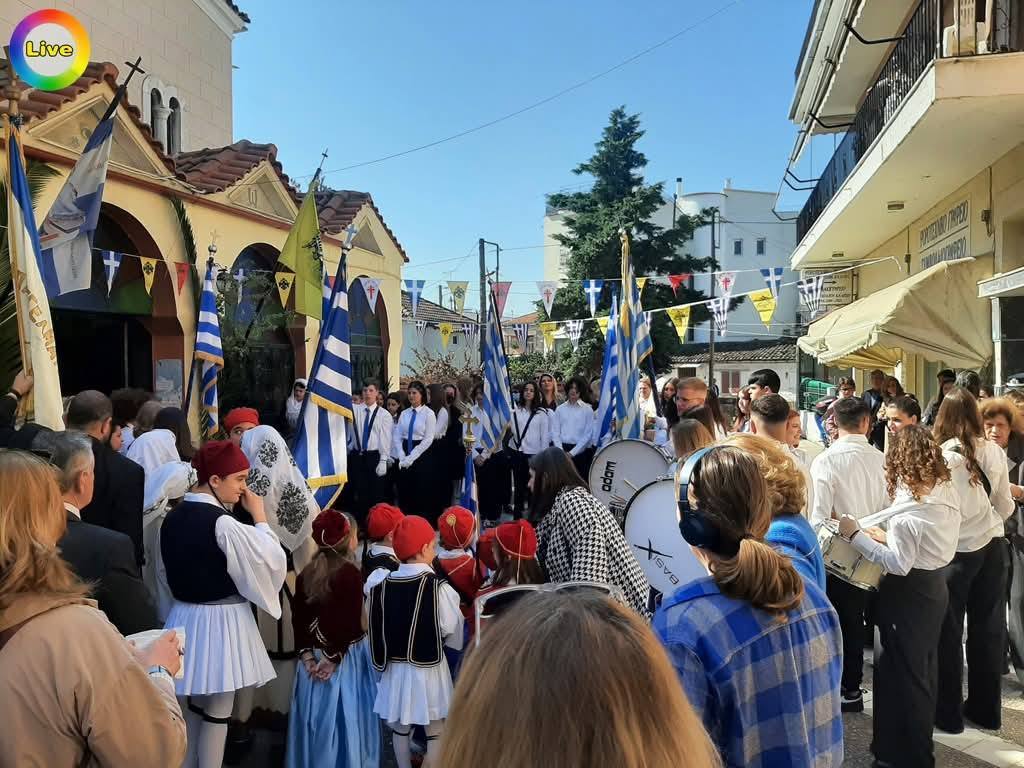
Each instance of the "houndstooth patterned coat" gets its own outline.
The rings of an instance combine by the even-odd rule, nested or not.
[[[649,615],[648,609],[649,587],[648,581],[614,517],[609,510],[585,489],[579,487],[560,491],[551,509],[538,525],[538,556],[550,582],[591,581],[613,584],[623,590],[626,604],[645,617]]]

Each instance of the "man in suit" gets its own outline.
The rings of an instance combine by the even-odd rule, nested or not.
[[[74,397],[70,402],[66,419],[68,429],[80,431],[88,436],[91,442],[95,461],[95,487],[90,502],[81,509],[81,519],[89,523],[123,533],[129,537],[133,545],[136,563],[140,566],[144,560],[143,537],[144,471],[141,466],[112,450],[108,443],[111,431],[112,415],[112,403],[108,397],[95,390],[85,390]]]
[[[62,556],[79,578],[94,584],[94,595],[101,609],[122,634],[126,635],[159,627],[153,600],[141,577],[136,561],[131,540],[124,534],[82,522],[79,511],[92,500],[95,477],[93,447],[88,436],[75,432],[56,433],[50,438],[51,461],[60,471],[59,481],[67,516],[67,529],[59,544]]]

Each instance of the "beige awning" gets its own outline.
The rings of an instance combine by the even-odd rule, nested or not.
[[[992,353],[990,302],[977,297],[977,283],[991,274],[991,257],[979,259],[963,259],[940,263],[906,279],[836,310],[810,324],[807,335],[797,340],[801,349],[829,366],[865,369],[875,367],[892,368],[900,362],[903,354],[919,355],[932,362],[942,362],[953,367],[982,368]]]

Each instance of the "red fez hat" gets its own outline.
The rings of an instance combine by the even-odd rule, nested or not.
[[[468,545],[474,532],[476,519],[472,512],[460,506],[452,506],[445,510],[440,517],[438,527],[441,541],[446,549],[462,549]]]
[[[520,519],[513,522],[505,523],[497,527],[496,536],[500,547],[507,556],[523,559],[531,559],[536,556],[537,548],[537,538],[533,526],[525,520]]]
[[[246,407],[235,408],[228,412],[223,421],[225,431],[229,432],[235,427],[243,423],[250,423],[258,426],[260,424],[258,412],[255,409]]]
[[[398,507],[384,503],[374,504],[369,510],[367,520],[367,536],[373,540],[379,540],[394,532],[397,526],[404,516]]]
[[[406,516],[399,522],[394,534],[394,548],[396,556],[403,562],[416,556],[430,542],[435,539],[435,531],[426,519],[418,516]]]
[[[495,528],[489,528],[482,532],[478,540],[478,550],[479,558],[490,571],[497,570],[498,565],[495,559],[493,549],[493,543],[496,539]]]
[[[314,540],[319,546],[334,549],[348,536],[351,526],[349,520],[345,514],[337,510],[329,508],[319,514],[312,523],[312,532]]]
[[[212,476],[225,477],[250,469],[250,464],[247,458],[240,448],[230,441],[212,441],[204,444],[193,459],[193,465],[197,472],[199,484],[206,484]]]

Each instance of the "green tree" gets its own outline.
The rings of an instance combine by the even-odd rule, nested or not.
[[[589,307],[579,279],[603,279],[616,281],[606,285],[598,305],[598,315],[607,314],[611,304],[612,286],[617,292],[621,273],[620,228],[631,232],[631,258],[636,276],[689,274],[713,270],[718,266],[711,258],[680,253],[697,228],[704,224],[710,211],[696,217],[678,213],[675,226],[667,229],[651,221],[655,212],[664,205],[663,183],[645,184],[643,172],[648,160],[635,146],[644,135],[638,115],[628,115],[624,107],[614,109],[591,158],[572,169],[575,174],[593,177],[591,190],[569,194],[557,193],[548,196],[548,206],[563,212],[568,234],[556,237],[571,252],[568,274],[571,283],[557,292],[551,320],[589,317]],[[578,349],[562,362],[565,373],[599,374],[605,342],[596,324],[587,322]],[[680,347],[678,336],[665,312],[653,314],[651,326],[655,370],[664,370]],[[677,295],[665,282],[649,281],[641,298],[645,311],[703,299],[705,294],[681,285]],[[694,307],[690,323],[704,322],[710,316],[704,307]],[[539,303],[542,320],[549,319]]]

